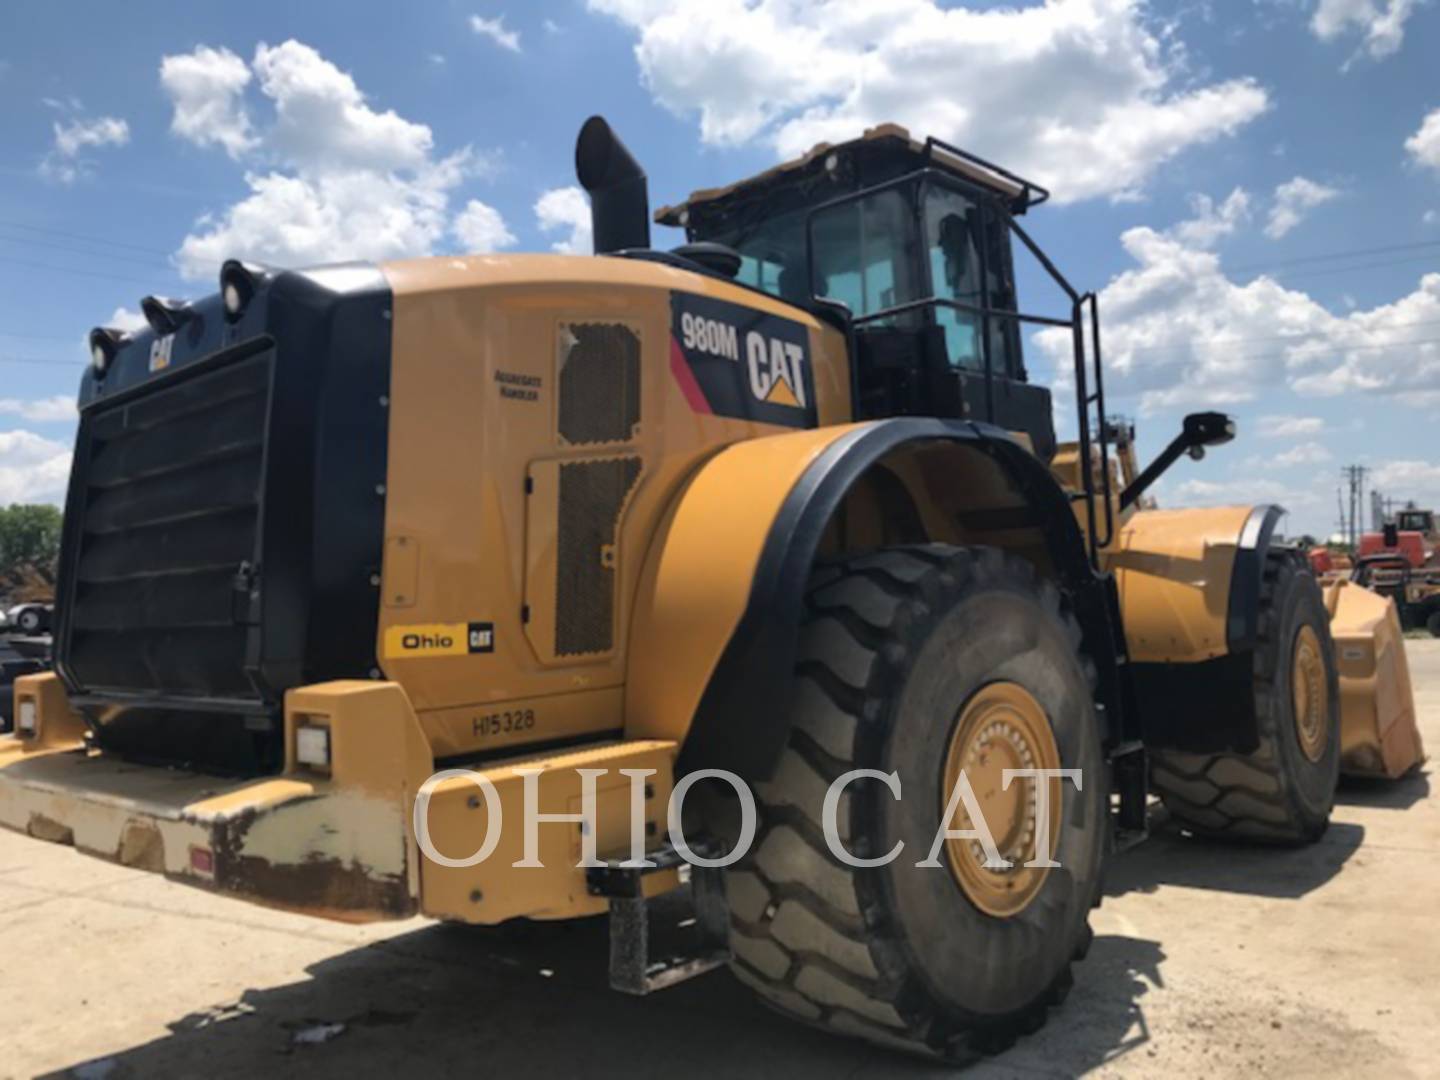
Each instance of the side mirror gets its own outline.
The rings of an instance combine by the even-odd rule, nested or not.
[[[1222,445],[1234,439],[1236,432],[1235,420],[1217,411],[1191,414],[1184,418],[1181,432],[1166,448],[1121,494],[1121,509],[1127,508],[1183,454],[1187,454],[1194,460],[1202,460],[1208,447]]]

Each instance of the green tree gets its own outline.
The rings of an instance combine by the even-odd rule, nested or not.
[[[51,567],[58,557],[62,516],[59,509],[51,505],[34,505],[14,504],[6,508],[0,508],[0,572],[26,563],[42,567]]]

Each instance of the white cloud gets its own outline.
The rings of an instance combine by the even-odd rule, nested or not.
[[[1440,223],[1440,211],[1431,209],[1424,212],[1422,216],[1422,223],[1428,226],[1432,226]]]
[[[24,430],[0,431],[0,505],[34,502],[63,502],[69,475],[71,452],[69,445]]]
[[[1287,483],[1267,477],[1251,475],[1231,480],[1221,481],[1198,479],[1185,480],[1162,489],[1161,506],[1166,508],[1193,506],[1241,505],[1271,503],[1280,505],[1291,511],[1313,509],[1321,503],[1321,497],[1314,485],[1304,486],[1294,483]]]
[[[14,415],[33,422],[48,422],[74,420],[77,410],[74,398],[68,395],[56,395],[48,398],[27,400],[10,398],[0,398],[0,414]]]
[[[702,140],[721,146],[762,140],[787,157],[820,142],[854,138],[866,127],[888,120],[957,143],[1051,187],[1059,201],[1134,194],[1160,164],[1185,149],[1232,133],[1268,108],[1268,93],[1249,77],[1205,83],[1186,70],[1183,49],[1152,21],[1142,0],[1060,0],[978,10],[926,0],[714,0],[701,6],[678,0],[587,0],[590,9],[613,16],[634,29],[641,77],[656,101],[679,116],[698,114]]]
[[[460,227],[450,216],[450,195],[467,177],[485,170],[487,164],[468,147],[444,157],[436,156],[430,127],[372,107],[352,77],[306,45],[292,39],[277,46],[259,44],[249,69],[233,54],[206,48],[162,61],[162,81],[175,107],[174,129],[193,141],[218,145],[250,167],[244,176],[250,194],[222,212],[202,218],[182,243],[175,259],[184,277],[207,278],[224,258],[241,257],[279,265],[301,265],[353,259],[387,259],[427,254]],[[250,79],[273,108],[273,121],[257,128],[242,96]],[[207,109],[220,118],[225,138],[190,128],[189,118]],[[204,69],[209,77],[180,80],[173,74]]]
[[[1440,108],[1436,108],[1425,117],[1419,130],[1405,142],[1405,148],[1419,164],[1440,171]]]
[[[1420,506],[1440,506],[1440,465],[1433,461],[1409,459],[1384,461],[1372,466],[1371,481],[1373,488],[1389,492],[1401,492],[1406,499],[1412,499]]]
[[[1363,37],[1355,55],[1345,66],[1349,67],[1362,52],[1377,60],[1395,54],[1403,44],[1405,24],[1419,5],[1419,0],[1387,0],[1383,5],[1375,0],[1319,0],[1310,22],[1311,31],[1322,41],[1332,41],[1356,31]]]
[[[1318,434],[1325,430],[1324,420],[1317,417],[1269,414],[1258,417],[1258,436],[1267,439],[1293,438],[1301,436]]]
[[[1190,200],[1192,211],[1196,216],[1173,227],[1168,233],[1184,243],[1198,247],[1208,248],[1221,238],[1232,234],[1238,226],[1246,222],[1250,216],[1250,198],[1247,192],[1237,186],[1223,202],[1217,205],[1209,195],[1192,195]]]
[[[127,332],[145,329],[148,325],[143,315],[137,311],[132,311],[123,306],[117,306],[110,319],[103,325]]]
[[[117,117],[104,116],[92,119],[77,119],[63,123],[58,121],[53,124],[54,146],[41,162],[40,171],[43,176],[68,185],[90,172],[90,163],[81,156],[84,149],[111,146],[122,146],[128,143],[130,134],[127,122]]]
[[[535,203],[534,209],[540,229],[548,233],[567,230],[569,234],[552,244],[552,250],[569,254],[590,254],[593,250],[592,221],[588,199],[580,187],[570,186],[544,192]]]
[[[1278,186],[1275,191],[1275,196],[1264,231],[1269,238],[1278,239],[1286,235],[1301,223],[1309,211],[1335,199],[1341,194],[1339,189],[1315,182],[1304,177],[1298,176]]]
[[[476,15],[471,15],[469,21],[471,29],[477,34],[487,37],[503,48],[517,53],[521,52],[519,32],[505,29],[503,16],[489,19]]]
[[[1440,348],[1430,327],[1440,323],[1440,273],[1426,274],[1411,293],[1390,304],[1336,315],[1308,295],[1262,275],[1246,281],[1232,280],[1224,271],[1219,256],[1150,227],[1137,227],[1122,233],[1121,244],[1137,265],[1113,278],[1100,293],[1107,375],[1107,396],[1117,404],[1131,398],[1142,415],[1178,405],[1221,406],[1254,400],[1283,384],[1302,395],[1329,396],[1356,392],[1393,395],[1398,403],[1419,407],[1440,404]],[[1068,332],[1047,330],[1035,335],[1035,343],[1055,361],[1057,388],[1067,389],[1070,351]]]
[[[468,253],[488,253],[500,250],[516,243],[516,238],[508,229],[499,211],[473,198],[456,217],[452,227],[455,235]]]
[[[543,22],[543,27],[546,32],[552,34],[556,34],[562,32],[562,26],[552,18],[546,18]]]
[[[166,56],[161,62],[160,81],[174,108],[171,125],[173,133],[199,146],[219,145],[233,158],[237,159],[258,145],[242,95],[253,76],[244,60],[226,48],[215,49],[200,45],[191,53]]]
[[[1317,465],[1332,461],[1332,453],[1322,444],[1313,441],[1298,444],[1290,449],[1276,455],[1271,459],[1275,465],[1282,467],[1291,467],[1303,465]]]

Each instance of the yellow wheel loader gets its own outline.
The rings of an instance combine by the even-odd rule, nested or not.
[[[94,330],[65,516],[53,671],[16,682],[16,733],[0,740],[0,823],[250,902],[349,920],[425,914],[479,925],[609,914],[613,984],[640,994],[724,963],[774,1008],[827,1029],[957,1061],[1006,1046],[1064,998],[1087,947],[1105,859],[1145,831],[1151,792],[1192,832],[1245,841],[1304,843],[1325,830],[1342,766],[1395,777],[1422,758],[1394,608],[1353,585],[1322,593],[1300,553],[1277,540],[1277,507],[1160,511],[1144,493],[1167,466],[1234,436],[1225,416],[1197,413],[1158,460],[1141,471],[1106,421],[1096,298],[1074,291],[1018,222],[1047,192],[958,148],[887,126],[657,212],[688,239],[672,252],[652,249],[645,175],[601,118],[579,135],[576,170],[591,199],[597,256],[481,255],[285,270],[228,261],[215,294],[190,302],[147,296],[145,331]],[[1057,445],[1049,390],[1029,380],[1021,329],[1055,327],[1073,340],[1077,440]],[[694,949],[672,962],[651,957],[650,901],[687,883],[697,913]],[[1052,276],[1071,306],[1055,318],[1022,312],[1014,289],[1014,240]]]

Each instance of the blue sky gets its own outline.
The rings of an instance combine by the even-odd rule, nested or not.
[[[1240,417],[1242,438],[1200,464],[1182,463],[1160,492],[1164,502],[1279,501],[1293,510],[1292,530],[1330,532],[1340,465],[1365,462],[1388,495],[1440,505],[1440,456],[1432,450],[1440,409],[1440,199],[1440,5],[1421,0],[1064,0],[1025,4],[772,0],[564,0],[548,3],[67,4],[18,1],[0,19],[0,427],[0,502],[60,498],[74,423],[70,409],[88,328],[134,312],[142,295],[210,292],[216,259],[245,254],[283,263],[466,250],[586,249],[585,212],[570,170],[574,135],[587,114],[604,112],[647,168],[654,205],[758,171],[822,138],[839,139],[885,119],[948,138],[1049,184],[1057,198],[1026,223],[1075,284],[1101,292],[1113,408],[1139,418],[1142,457],[1156,452],[1188,410],[1221,406]],[[1028,346],[1034,378],[1049,380],[1058,358],[1042,339]],[[1047,294],[1022,270],[1022,297],[1041,307]]]

